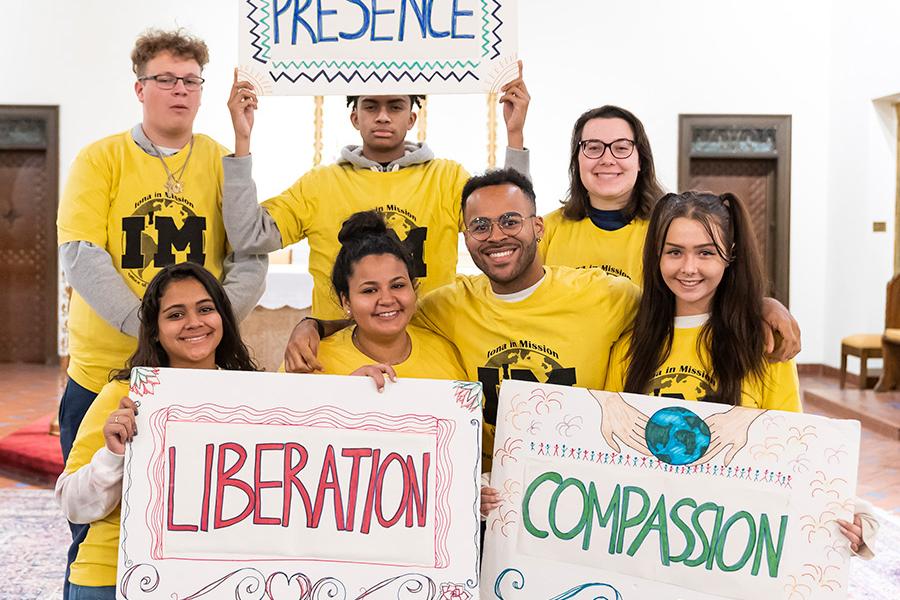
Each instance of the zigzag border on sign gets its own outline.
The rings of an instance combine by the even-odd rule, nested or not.
[[[339,79],[347,83],[357,79],[365,83],[373,79],[382,83],[389,79],[398,82],[405,79],[413,83],[422,80],[430,82],[437,78],[446,81],[453,80],[460,82],[470,77],[477,81],[481,79],[473,71],[467,71],[462,74],[452,72],[445,74],[437,72],[429,74],[421,73],[414,73],[410,71],[402,71],[398,73],[390,72],[382,74],[373,72],[365,75],[356,70],[351,73],[338,72],[330,74],[324,70],[314,74],[300,72],[294,77],[283,71],[277,73],[269,70],[269,73],[275,83],[284,78],[296,84],[301,78],[311,82],[315,82],[322,78],[331,83]]]
[[[488,18],[489,14],[487,6],[487,0],[481,0],[482,8],[482,21],[483,25],[482,30],[482,38],[483,42],[481,46],[482,50],[482,57],[488,56],[489,48],[490,43],[488,37],[489,29]]]
[[[264,64],[268,62],[269,58],[268,54],[271,50],[269,43],[269,31],[270,27],[267,20],[271,16],[266,7],[265,1],[262,6],[257,6],[253,0],[246,0],[247,4],[253,9],[245,16],[254,26],[249,33],[256,38],[251,42],[251,46],[257,50],[254,54],[252,58]],[[253,16],[256,11],[262,11],[263,15],[258,22]],[[261,32],[256,31],[261,27],[263,28]]]
[[[349,68],[358,69],[362,68],[383,69],[397,68],[411,70],[428,70],[465,68],[477,69],[481,62],[465,61],[399,61],[386,62],[382,61],[332,61],[278,61],[271,64],[273,69],[313,69],[336,68],[342,69]]]
[[[501,8],[499,0],[493,0],[496,7],[492,13],[493,18],[494,17],[498,24],[492,31],[492,33],[496,38],[497,41],[492,46],[494,53],[490,58],[492,60],[497,58],[501,55],[498,46],[502,43],[502,39],[498,33],[499,30],[504,23],[503,22],[498,15]]]

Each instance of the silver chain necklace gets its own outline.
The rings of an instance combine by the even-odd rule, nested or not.
[[[177,175],[172,173],[163,157],[162,153],[152,140],[147,139],[161,162],[167,175],[167,180],[165,184],[166,190],[172,194],[179,194],[183,192],[184,186],[182,179],[191,156],[194,145],[194,138],[192,135],[188,154],[182,166],[177,173]]]

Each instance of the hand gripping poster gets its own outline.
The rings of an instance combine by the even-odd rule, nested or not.
[[[836,519],[852,520],[859,448],[859,423],[791,413],[506,380],[501,387],[491,483],[501,494],[503,504],[488,515],[481,585],[483,599],[711,600],[715,599],[834,600],[847,598],[849,544],[840,532]]]
[[[392,383],[379,395],[369,378],[169,369],[136,368],[132,371],[131,398],[139,403],[138,434],[126,450],[122,498],[117,598],[298,600],[393,599],[461,600],[478,597],[479,495],[481,422],[481,387],[476,383],[409,379]]]
[[[267,95],[486,93],[498,91],[501,86],[517,76],[517,0],[238,0],[239,22],[239,61],[241,78],[253,83],[257,93]]]

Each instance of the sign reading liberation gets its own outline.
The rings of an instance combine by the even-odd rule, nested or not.
[[[119,598],[322,598],[393,597],[417,588],[425,599],[478,597],[479,492],[481,421],[481,385],[467,382],[402,380],[379,394],[369,378],[140,368],[132,371],[131,397],[140,403],[137,435],[125,454],[118,577]]]
[[[494,92],[517,75],[517,19],[516,0],[239,0],[239,59],[241,78],[253,82],[259,93],[275,95],[481,93]]]

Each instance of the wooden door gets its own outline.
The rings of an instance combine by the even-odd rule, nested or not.
[[[769,286],[768,293],[788,307],[789,297],[790,245],[790,115],[681,115],[679,122],[679,190],[710,191],[716,193],[732,192],[738,196],[748,208],[763,260]]]
[[[57,317],[58,295],[57,249],[55,225],[58,196],[57,107],[0,107],[0,362],[57,363]]]

